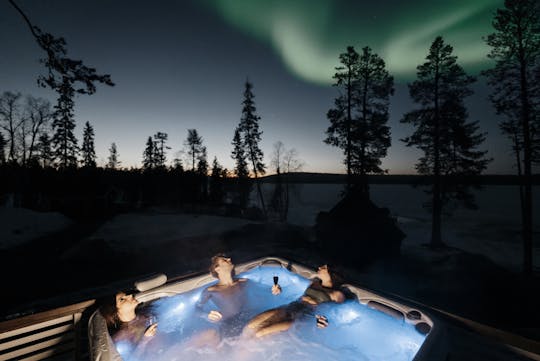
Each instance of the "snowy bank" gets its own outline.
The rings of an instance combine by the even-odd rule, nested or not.
[[[148,213],[129,213],[116,216],[102,226],[88,238],[105,240],[111,247],[117,250],[129,250],[135,248],[143,248],[181,239],[204,236],[217,235],[227,231],[239,228],[254,221],[244,219],[205,215]]]
[[[0,207],[0,249],[7,249],[30,241],[50,233],[56,232],[68,227],[72,223],[70,219],[59,213],[55,212],[38,212],[23,208]]]

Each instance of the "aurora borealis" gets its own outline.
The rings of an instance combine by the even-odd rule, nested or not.
[[[209,161],[215,157],[230,170],[233,165],[230,156],[233,132],[240,119],[243,84],[248,77],[254,84],[255,100],[263,134],[262,145],[266,163],[270,164],[273,142],[282,141],[287,148],[295,147],[306,165],[304,171],[344,173],[341,151],[322,143],[328,124],[326,114],[338,92],[331,84],[339,54],[350,44],[358,49],[368,45],[383,58],[396,81],[396,91],[391,100],[390,121],[392,144],[382,166],[394,174],[413,173],[418,152],[398,141],[412,131],[398,120],[412,107],[406,83],[414,79],[417,65],[422,62],[433,39],[440,34],[454,47],[459,63],[474,76],[489,65],[487,57],[488,49],[481,37],[490,34],[492,15],[504,0],[449,1],[423,0],[400,1],[396,0],[218,0],[153,2],[142,0],[75,2],[67,0],[16,0],[35,24],[44,30],[66,38],[70,55],[111,76],[116,85],[112,88],[99,87],[95,95],[76,98],[76,136],[81,139],[83,124],[88,120],[95,128],[98,163],[105,162],[111,142],[116,142],[123,167],[140,166],[146,138],[159,131],[168,133],[170,150],[166,159],[181,157],[187,129],[197,129],[208,149]],[[5,0],[0,3],[0,37],[3,47],[0,57],[0,91],[15,91],[44,97],[55,103],[55,95],[51,90],[36,87],[36,77],[45,70],[38,60],[43,56],[22,20]],[[514,173],[510,144],[499,132],[496,113],[487,99],[489,90],[480,76],[473,96],[467,100],[471,119],[479,120],[482,130],[489,133],[485,146],[493,160],[487,173]]]
[[[481,38],[490,32],[491,15],[504,1],[484,0],[469,1],[465,0],[441,1],[426,0],[414,1],[385,0],[376,2],[334,0],[318,0],[276,1],[254,0],[250,1],[206,0],[205,5],[217,13],[230,24],[271,45],[291,72],[305,80],[323,84],[330,84],[337,55],[350,44],[358,49],[369,45],[385,59],[389,70],[399,79],[408,80],[413,76],[417,65],[421,62],[430,44],[436,36],[441,35],[454,46],[455,52],[466,69],[474,73],[486,65],[488,48]]]

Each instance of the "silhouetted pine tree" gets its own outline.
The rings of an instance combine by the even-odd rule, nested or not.
[[[232,143],[233,149],[231,154],[231,158],[235,161],[234,174],[239,178],[249,178],[249,171],[247,165],[247,157],[245,153],[244,147],[239,128],[236,128],[235,131]]]
[[[119,156],[116,144],[114,142],[110,144],[112,145],[109,149],[109,155],[107,165],[106,167],[110,169],[117,169],[121,163],[118,158],[119,158]]]
[[[75,89],[69,83],[67,79],[64,79],[62,85],[56,89],[59,93],[59,97],[55,106],[54,119],[52,124],[54,131],[51,143],[52,143],[53,153],[59,167],[61,168],[72,167],[76,167],[77,163],[77,155],[79,150],[77,144],[77,140],[74,134],[75,125],[74,114],[73,115]]]
[[[154,142],[155,146],[154,157],[155,166],[161,168],[165,168],[166,158],[166,150],[171,148],[165,144],[168,138],[168,133],[158,132],[154,135]]]
[[[198,133],[196,129],[188,129],[188,134],[187,138],[185,142],[185,146],[187,147],[187,154],[191,160],[192,166],[191,170],[194,171],[196,170],[196,161],[200,156],[203,150],[203,139]]]
[[[258,178],[261,175],[265,175],[265,165],[263,162],[263,153],[259,146],[261,139],[262,131],[259,130],[259,123],[260,117],[256,115],[256,109],[254,99],[254,95],[252,91],[252,84],[246,80],[245,87],[242,114],[239,126],[239,130],[243,137],[242,141],[248,161],[250,162],[252,167],[251,170],[255,179],[262,210],[266,219],[266,209],[264,199]]]
[[[83,135],[83,141],[81,149],[82,157],[82,163],[83,167],[96,168],[96,158],[94,142],[94,132],[93,128],[88,121],[85,124]]]
[[[328,111],[327,116],[331,123],[327,131],[326,143],[342,148],[346,156],[346,161],[349,187],[352,174],[360,176],[363,191],[368,195],[368,187],[366,175],[370,173],[383,174],[384,170],[380,167],[382,158],[386,156],[387,150],[391,143],[390,129],[387,125],[388,119],[389,98],[393,93],[393,79],[386,70],[384,61],[368,47],[363,47],[361,55],[357,54],[353,47],[347,47],[347,53],[340,54],[340,60],[344,66],[337,67],[338,72],[333,77],[337,80],[334,85],[342,88],[345,92],[335,100],[335,108]]]
[[[444,188],[442,176],[458,176],[480,174],[486,167],[490,160],[485,157],[486,152],[475,150],[485,140],[485,134],[478,134],[477,122],[466,123],[468,116],[463,99],[473,93],[469,87],[476,79],[466,74],[456,61],[457,57],[452,55],[453,48],[444,42],[442,37],[437,37],[432,44],[425,62],[417,67],[417,80],[409,85],[409,94],[421,107],[406,114],[400,122],[414,125],[416,129],[412,135],[403,139],[407,146],[414,146],[422,150],[424,154],[416,165],[417,171],[421,174],[432,175],[433,183],[431,189],[432,226],[431,245],[435,247],[442,245],[441,234],[441,216],[443,205],[450,197],[467,201],[470,206],[472,200],[462,187],[455,189],[453,195],[448,187]]]
[[[251,190],[251,184],[249,178],[249,171],[247,165],[247,158],[239,128],[237,127],[235,130],[232,143],[233,149],[231,153],[231,157],[235,162],[233,172],[236,177],[236,193],[238,196],[238,202],[241,207],[245,208],[249,199],[249,195]]]
[[[5,150],[6,142],[4,136],[2,132],[0,132],[0,163],[1,165],[5,164],[6,159],[5,156]]]
[[[357,76],[357,67],[359,56],[352,46],[349,46],[346,53],[339,54],[339,58],[342,65],[335,68],[336,72],[333,77],[337,82],[333,85],[338,87],[344,91],[342,95],[335,99],[335,108],[329,110],[326,117],[331,121],[331,125],[326,132],[328,136],[325,140],[326,143],[336,146],[344,150],[345,158],[345,162],[347,169],[347,189],[350,189],[352,182],[352,162],[353,140],[353,120],[356,102],[355,97],[355,80]]]
[[[85,66],[82,61],[71,59],[67,57],[66,41],[62,37],[56,38],[52,35],[31,24],[30,20],[14,2],[10,0],[10,2],[25,20],[31,32],[38,44],[46,53],[47,57],[41,60],[47,69],[47,74],[38,77],[38,85],[45,87],[49,87],[57,92],[58,96],[54,117],[53,128],[55,132],[52,141],[55,156],[59,166],[63,168],[76,165],[78,148],[76,139],[73,133],[75,122],[73,117],[74,99],[74,94],[93,94],[96,90],[96,82],[102,83],[113,86],[110,75],[98,75],[95,69]]]
[[[522,217],[523,257],[524,274],[532,274],[532,254],[533,242],[532,215],[532,164],[540,161],[540,12],[538,0],[505,0],[503,9],[498,9],[492,22],[495,32],[486,37],[486,43],[492,47],[488,57],[495,61],[495,67],[484,72],[493,90],[490,98],[499,114],[505,115],[505,119],[500,125],[502,130],[512,141],[515,153],[518,173],[522,180],[520,187],[520,196]]]
[[[150,170],[154,168],[155,168],[156,164],[155,159],[155,144],[151,137],[149,136],[146,143],[146,147],[143,153],[143,169],[146,170]]]
[[[39,137],[37,147],[39,155],[39,160],[41,164],[44,168],[51,166],[53,161],[53,154],[51,148],[50,139],[47,133],[42,133]]]

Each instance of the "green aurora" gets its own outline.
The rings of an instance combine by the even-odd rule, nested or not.
[[[358,50],[368,45],[386,61],[389,71],[400,81],[407,81],[415,76],[417,65],[423,62],[432,41],[440,34],[452,46],[460,64],[474,74],[488,65],[487,54],[489,50],[482,38],[492,32],[491,21],[496,8],[503,6],[503,0],[417,0],[413,1],[385,0],[374,1],[348,0],[205,0],[205,6],[215,12],[228,23],[245,33],[270,45],[280,57],[288,70],[305,81],[321,84],[330,84],[338,62],[338,56],[348,45],[352,45]]]

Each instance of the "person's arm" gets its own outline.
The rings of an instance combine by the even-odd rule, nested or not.
[[[137,344],[134,350],[129,358],[130,359],[138,360],[143,354],[149,342],[153,339],[157,332],[157,323],[154,323],[147,328],[143,336],[139,342]]]
[[[207,290],[209,289],[205,289],[201,294],[200,298],[196,305],[196,308],[200,310],[202,310],[203,307],[208,301],[211,297],[211,293]]]
[[[208,314],[203,310],[203,306],[209,301],[212,296],[211,292],[207,289],[205,289],[201,295],[201,297],[199,301],[196,306],[197,312],[198,314],[212,322],[217,322],[221,320],[222,319],[222,315],[219,311],[215,310],[211,310]]]

